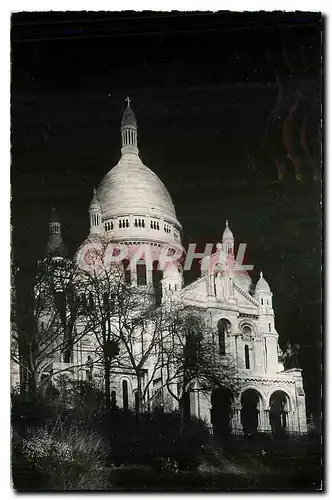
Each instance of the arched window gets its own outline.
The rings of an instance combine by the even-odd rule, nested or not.
[[[135,219],[134,225],[136,228],[138,224],[137,223],[137,219]]]
[[[250,362],[249,349],[248,345],[245,345],[244,349],[245,355],[245,367],[246,369],[250,369]]]
[[[161,279],[162,281],[162,274],[163,274],[160,268],[159,262],[160,261],[157,260],[153,261],[153,270],[152,272],[153,288],[154,286],[156,304],[158,307],[161,303],[162,293]]]
[[[269,323],[269,332],[271,332],[271,323]]]
[[[122,222],[123,221],[119,220],[119,228],[122,228]]]
[[[112,409],[115,409],[116,407],[116,391],[114,390],[112,391],[111,392],[111,405]]]
[[[147,284],[146,271],[146,266],[144,262],[140,262],[140,260],[137,264],[136,268],[137,276],[137,285],[141,286]]]
[[[261,298],[261,305],[265,304],[264,303],[263,298]]]
[[[125,259],[122,262],[123,265],[124,277],[126,283],[130,283],[131,281],[131,277],[130,264],[129,260]]]
[[[243,332],[245,336],[250,336],[251,338],[252,334],[252,328],[248,325],[244,325],[242,329]]]
[[[145,228],[145,222],[146,221],[142,220],[142,227]]]
[[[126,226],[128,229],[129,225],[129,222],[127,218],[126,222]]]
[[[218,322],[217,326],[218,330],[218,334],[219,354],[221,355],[225,355],[226,353],[226,332],[230,330],[231,326],[230,322],[226,319],[222,319]]]
[[[122,385],[122,389],[123,403],[123,407],[126,411],[128,408],[128,382],[125,380],[123,380]]]
[[[223,331],[219,331],[218,335],[219,347],[219,354],[221,355],[225,355],[225,332]]]

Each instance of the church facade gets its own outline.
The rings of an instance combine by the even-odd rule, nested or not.
[[[148,247],[152,265],[141,265],[132,269],[129,278],[133,286],[148,290],[155,290],[155,274],[153,264],[161,253],[170,257],[160,277],[159,289],[161,305],[174,296],[187,306],[201,311],[216,339],[216,352],[221,356],[230,355],[236,362],[236,378],[240,389],[238,395],[214,392],[210,394],[200,392],[199,387],[190,394],[190,413],[205,420],[217,433],[219,422],[223,421],[226,407],[230,405],[229,428],[231,434],[237,435],[278,430],[289,434],[305,434],[307,429],[305,399],[301,368],[284,370],[282,363],[282,353],[279,347],[273,307],[273,294],[267,281],[261,272],[255,287],[248,272],[235,260],[235,239],[227,220],[220,242],[212,255],[206,255],[201,262],[201,276],[187,286],[183,286],[183,259],[175,257],[184,254],[181,239],[183,229],[177,218],[173,202],[164,184],[140,159],[137,142],[137,123],[129,99],[121,123],[122,148],[119,163],[107,173],[94,193],[89,207],[90,233],[75,255],[75,261],[79,266],[83,266],[89,247],[103,241],[124,245],[128,250],[128,256],[134,250]],[[113,401],[120,407],[134,407],[137,388],[135,375],[119,370],[112,374],[110,389]],[[93,354],[91,340],[83,338],[75,345],[72,364],[85,363],[90,368],[76,371],[77,378],[98,377],[98,368],[93,363]],[[59,256],[63,254],[60,222],[52,220],[50,224],[50,245],[59,248]],[[162,372],[157,370],[152,378],[151,388],[162,403],[164,390],[160,384]],[[146,362],[145,369],[153,373],[153,357]],[[57,360],[56,365],[65,366],[64,360]],[[170,408],[177,408],[177,403],[173,400]]]

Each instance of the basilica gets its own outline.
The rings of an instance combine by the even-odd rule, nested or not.
[[[201,277],[184,287],[183,275],[185,271],[182,242],[183,229],[178,219],[174,204],[165,186],[155,173],[143,163],[139,155],[137,120],[128,99],[121,123],[121,154],[118,164],[109,170],[93,194],[89,209],[90,231],[78,249],[74,258],[79,266],[85,266],[90,245],[98,245],[100,241],[120,244],[126,247],[128,257],[133,250],[149,248],[151,264],[140,261],[126,276],[133,286],[145,290],[155,290],[155,308],[172,297],[201,311],[202,317],[207,318],[211,329],[215,332],[216,350],[220,356],[231,355],[236,364],[236,376],[240,389],[236,395],[228,394],[232,409],[229,419],[230,433],[234,435],[249,434],[255,432],[272,432],[275,426],[285,433],[302,435],[307,432],[305,398],[301,369],[295,368],[284,370],[275,322],[272,293],[267,277],[261,272],[255,285],[244,266],[236,262],[235,249],[235,239],[229,222],[214,221],[221,226],[220,242],[213,253],[204,256],[201,261]],[[218,429],[218,420],[222,421],[227,399],[218,390],[208,394],[198,388],[190,394],[190,414],[203,419],[213,430]],[[119,407],[134,408],[137,395],[136,377],[128,371],[115,370],[111,375],[110,388],[113,402]],[[83,337],[76,345],[71,363],[86,363],[89,369],[77,370],[77,378],[98,377],[98,367],[93,362],[93,351],[91,341]],[[64,244],[62,240],[60,222],[54,214],[50,223],[48,252],[60,258],[67,258]],[[159,401],[163,402],[162,369],[156,370],[153,356],[146,360],[144,368],[151,379],[151,393],[158,395]],[[170,257],[156,285],[156,273],[152,264],[161,252]],[[53,363],[65,365],[69,361],[62,359]],[[175,399],[170,405],[174,409],[178,406]]]

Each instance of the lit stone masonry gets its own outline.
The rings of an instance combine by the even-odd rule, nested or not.
[[[161,270],[154,266],[162,252],[166,251],[179,256],[184,252],[181,241],[182,228],[177,218],[173,202],[165,186],[155,173],[142,163],[139,155],[137,122],[128,98],[121,124],[121,156],[117,165],[109,170],[93,194],[89,209],[90,232],[77,251],[75,259],[80,266],[92,265],[91,248],[98,248],[103,244],[123,244],[129,255],[138,250],[148,249],[133,268],[124,268],[123,278],[135,288],[150,293],[156,307],[167,307],[175,299],[185,306],[198,308],[212,335],[216,355],[224,359],[231,358],[235,364],[234,380],[239,388],[236,394],[226,388],[209,393],[196,384],[190,395],[190,413],[204,419],[215,433],[226,431],[235,435],[252,434],[256,432],[302,434],[307,432],[305,400],[301,368],[284,370],[279,346],[273,306],[273,294],[262,272],[254,288],[248,270],[235,262],[235,238],[227,220],[215,253],[202,259],[202,275],[196,280],[183,288],[183,260],[176,258]],[[142,387],[149,387],[146,398],[147,407],[161,406],[165,409],[175,409],[178,405],[177,400],[171,396],[164,383],[165,371],[158,364],[158,352],[155,347],[145,361],[142,371]],[[120,407],[134,408],[137,403],[137,380],[132,369],[112,370],[110,389],[112,403]],[[73,370],[73,376],[82,379],[91,377],[97,381],[102,381],[101,366],[93,362],[94,348],[93,334],[74,346],[73,361],[85,368]],[[54,255],[61,255],[65,248],[62,241],[59,221],[53,217],[50,226],[50,240],[48,248]],[[138,354],[153,335],[153,324],[135,348]],[[55,363],[64,363],[61,358]],[[83,325],[76,324],[77,330]]]

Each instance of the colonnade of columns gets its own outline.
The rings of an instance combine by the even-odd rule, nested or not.
[[[273,434],[279,431],[287,433],[296,433],[301,432],[298,423],[298,417],[296,409],[291,407],[288,395],[284,393],[286,404],[271,408],[271,396],[268,400],[264,399],[257,393],[257,405],[245,410],[245,404],[240,396],[233,400],[230,417],[230,421],[229,430],[231,435],[243,435],[245,432],[245,418],[248,417],[248,410],[250,416],[250,410],[257,413],[252,413],[252,422],[256,432],[271,433]],[[191,413],[207,421],[211,426],[212,429],[218,422],[213,421],[215,413],[211,403],[211,398],[198,392],[191,397]]]

